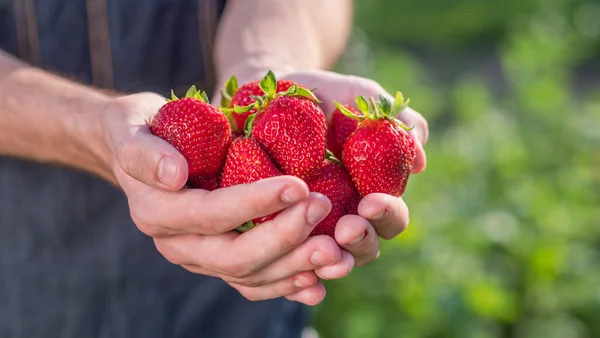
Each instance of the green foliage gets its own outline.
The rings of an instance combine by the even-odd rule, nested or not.
[[[314,312],[313,322],[322,338],[353,337],[455,338],[577,338],[600,336],[600,202],[600,80],[583,72],[584,88],[576,85],[583,77],[575,77],[575,69],[600,58],[594,52],[600,44],[600,16],[588,15],[600,12],[600,3],[588,1],[452,1],[436,2],[381,0],[357,1],[357,30],[338,71],[372,77],[393,93],[398,90],[411,99],[411,106],[426,116],[432,130],[426,148],[428,159],[427,171],[411,177],[405,197],[411,211],[411,224],[404,234],[391,241],[383,241],[381,257],[366,267],[357,269],[346,279],[327,283],[328,297]],[[471,58],[461,61],[461,56],[479,54],[482,49],[491,50],[484,64],[493,63],[497,68],[479,67]],[[436,52],[425,54],[396,46],[422,43]]]

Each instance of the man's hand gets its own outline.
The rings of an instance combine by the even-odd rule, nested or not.
[[[393,239],[405,230],[409,222],[409,210],[403,199],[388,195],[376,193],[365,196],[359,204],[359,215],[347,215],[340,219],[336,228],[335,236],[337,243],[354,256],[356,266],[363,266],[378,257],[380,245],[379,238],[388,239]],[[382,94],[393,101],[393,97],[375,81],[361,77],[338,74],[333,72],[318,70],[297,71],[288,69],[282,70],[273,69],[278,79],[290,79],[311,88],[317,88],[315,94],[322,102],[321,107],[329,119],[335,109],[334,100],[354,106],[356,97],[360,95],[377,97]],[[409,132],[415,140],[417,147],[417,155],[412,173],[416,174],[422,172],[426,166],[426,156],[423,146],[428,140],[428,124],[422,115],[408,107],[398,118],[406,124],[415,128]],[[261,79],[269,69],[263,68],[248,67],[240,64],[233,72],[238,78],[240,85],[252,80]],[[228,77],[233,74],[223,74]]]
[[[209,191],[184,188],[187,177],[187,164],[183,156],[168,143],[150,133],[146,122],[166,100],[153,93],[142,93],[117,99],[105,108],[102,118],[102,129],[114,159],[112,164],[115,177],[128,198],[132,218],[139,229],[152,238],[158,250],[169,262],[179,265],[192,272],[221,278],[249,300],[261,300],[283,297],[310,305],[317,305],[325,297],[325,290],[319,279],[337,279],[346,276],[354,266],[354,257],[340,248],[333,239],[326,236],[308,237],[315,225],[327,215],[331,208],[330,201],[323,195],[309,192],[305,183],[296,177],[285,176],[268,179],[249,184]],[[243,235],[232,230],[251,219],[267,215],[285,209],[276,218]]]

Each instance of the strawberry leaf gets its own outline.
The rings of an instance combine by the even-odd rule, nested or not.
[[[393,118],[393,121],[404,130],[406,131],[410,131],[410,130],[414,129],[415,126],[409,127],[404,123],[398,119],[397,118]]]
[[[369,102],[370,112],[371,116],[375,119],[378,119],[382,117],[378,104],[376,103],[374,98],[373,97],[369,97]]]
[[[237,231],[242,233],[248,231],[257,226],[252,220],[251,220],[236,228]]]
[[[305,88],[295,85],[293,85],[297,87],[296,92],[296,96],[308,97],[311,98],[318,103],[322,103],[322,101],[317,98],[312,91],[309,90]]]
[[[244,134],[247,136],[251,135],[253,124],[257,114],[255,113],[251,115],[247,117],[247,118],[244,125]]]
[[[246,113],[250,111],[254,108],[255,105],[253,104],[249,104],[251,105],[243,106],[234,105],[233,111],[236,113]]]
[[[366,116],[369,117],[371,116],[371,109],[365,97],[363,96],[357,96],[356,101],[357,106],[360,111]]]
[[[340,103],[336,101],[334,101],[334,104],[341,113],[345,116],[352,119],[358,120],[362,119],[358,116],[357,116],[351,111],[346,107]]]
[[[330,161],[340,164],[341,164],[341,161],[328,149],[326,149],[326,154],[325,158]]]
[[[384,116],[388,116],[390,114],[392,106],[391,102],[384,96],[380,94],[379,96],[380,102],[380,109]]]
[[[178,97],[175,95],[173,90],[171,90],[171,95],[170,99],[167,99],[167,102],[169,102],[173,101],[178,100]]]
[[[229,97],[233,97],[237,91],[238,89],[238,84],[237,79],[233,74],[228,80],[225,85],[225,92]]]
[[[259,86],[268,97],[274,97],[276,93],[277,82],[276,79],[275,75],[270,69],[263,79],[259,84]]]
[[[210,103],[210,101],[205,91],[201,91],[196,93],[196,98],[200,100],[201,100],[206,103]]]
[[[396,117],[404,110],[405,110],[408,105],[410,101],[410,99],[406,100],[406,103],[403,94],[399,91],[397,91],[396,94],[394,102],[390,112],[390,117]]]
[[[196,93],[197,93],[197,89],[196,89],[195,85],[192,85],[188,90],[185,95],[186,98],[191,98],[195,97]]]
[[[229,106],[231,103],[231,97],[222,90],[220,90],[220,94],[221,98],[220,103],[221,107],[229,107]]]

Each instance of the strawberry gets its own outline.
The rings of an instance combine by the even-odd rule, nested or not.
[[[265,92],[261,89],[259,81],[253,81],[245,84],[238,88],[237,80],[235,76],[232,76],[227,82],[225,86],[225,91],[221,91],[221,107],[233,108],[236,106],[247,106],[256,102],[256,97],[264,96]],[[247,118],[256,112],[256,108],[249,111],[232,114],[233,124],[233,128],[239,130],[244,130],[244,126]],[[286,91],[296,83],[290,80],[278,80],[276,88],[277,93]]]
[[[259,84],[265,93],[264,97],[258,97],[256,103],[243,107],[236,106],[233,110],[237,112],[246,112],[256,108],[255,118],[250,126],[252,137],[259,142],[275,162],[284,174],[306,179],[315,173],[321,165],[326,152],[326,134],[327,122],[322,110],[317,104],[318,100],[311,91],[297,85],[293,85],[285,92],[276,93],[276,76],[270,71]]]
[[[228,187],[240,184],[246,184],[254,182],[261,179],[283,175],[283,173],[278,169],[258,142],[246,135],[234,139],[231,144],[228,151],[222,175],[222,187]],[[246,231],[261,223],[263,223],[275,217],[279,212],[255,219],[238,228],[239,231]],[[255,118],[253,115],[250,119]]]
[[[312,230],[311,235],[312,236],[325,234],[334,238],[336,225],[340,218],[347,214],[358,214],[353,209],[357,209],[360,198],[351,178],[344,167],[335,157],[332,153],[328,152],[327,158],[323,161],[322,165],[317,174],[306,181],[310,191],[321,193],[328,197],[331,202],[332,206],[331,212]]]
[[[342,156],[342,149],[348,138],[356,128],[358,124],[357,120],[346,116],[337,108],[332,114],[331,122],[327,132],[327,147],[336,157],[341,158]],[[344,107],[358,117],[362,115],[360,111],[350,106],[346,105]]]
[[[172,97],[159,110],[156,115],[152,117],[148,124],[152,134],[165,140],[177,149],[188,162],[188,183],[189,187],[211,190],[218,188],[218,176],[224,164],[227,150],[232,139],[232,132],[227,117],[217,108],[211,105],[205,93],[197,91],[193,85],[183,98],[179,99],[172,92]]]
[[[372,96],[368,101],[360,95],[356,100],[359,108],[364,115],[363,117],[356,117],[353,113],[337,102],[335,104],[345,116],[359,120],[357,128],[348,139],[343,148],[342,160],[361,196],[373,193],[383,193],[399,197],[404,193],[413,165],[416,155],[416,148],[413,138],[406,132],[411,129],[397,119],[398,114],[408,106],[409,100],[405,102],[401,93],[397,92],[393,105],[384,97],[380,95],[380,102],[376,104]]]

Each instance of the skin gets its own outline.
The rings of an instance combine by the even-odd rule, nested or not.
[[[326,236],[308,237],[313,228],[332,209],[329,200],[323,195],[309,192],[305,183],[296,177],[283,176],[213,191],[181,189],[187,178],[187,165],[182,155],[166,142],[152,135],[144,123],[164,102],[164,98],[154,93],[141,93],[124,96],[87,87],[25,64],[0,51],[0,154],[40,162],[69,166],[103,178],[123,191],[128,199],[132,219],[140,231],[152,238],[157,249],[167,260],[192,272],[221,278],[251,301],[283,297],[309,305],[319,304],[324,298],[326,291],[321,281],[344,278],[355,267],[364,266],[378,257],[380,239],[393,239],[409,225],[408,208],[403,199],[381,194],[366,195],[359,205],[359,215],[347,215],[339,221],[334,240]],[[342,52],[350,30],[352,7],[351,0],[284,0],[230,0],[218,33],[215,49],[219,88],[232,73],[242,82],[259,79],[270,69],[279,77],[294,80],[318,89],[326,114],[333,112],[333,99],[352,104],[357,95],[390,95],[373,80],[327,72]],[[409,125],[416,125],[412,133],[419,145],[418,156],[413,173],[425,170],[426,160],[422,145],[427,142],[428,132],[426,120],[412,109],[408,109],[399,117]],[[239,234],[232,230],[245,221],[278,211],[284,210],[278,217],[247,233]]]

